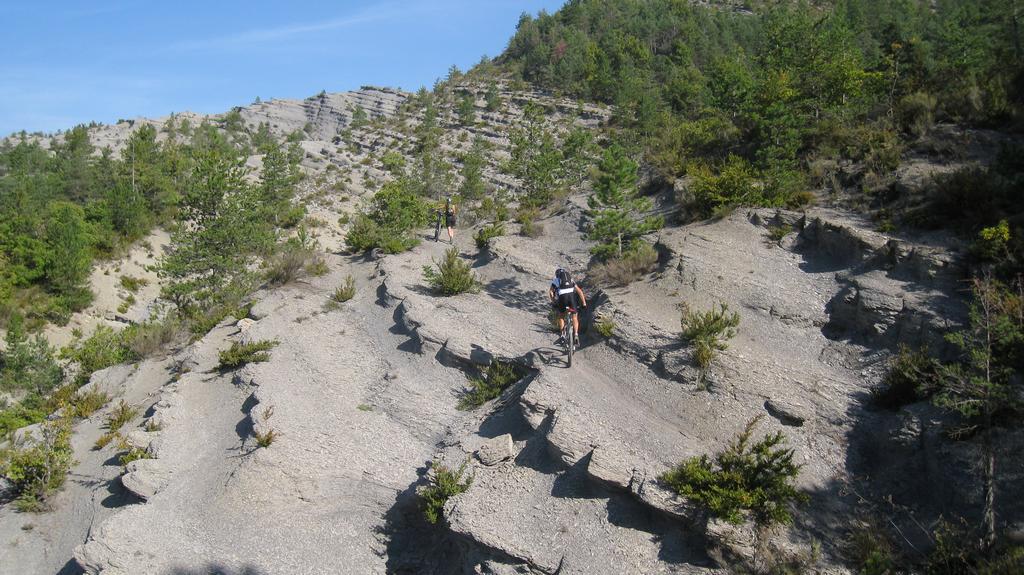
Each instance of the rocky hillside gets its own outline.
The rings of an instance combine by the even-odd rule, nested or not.
[[[977,505],[979,493],[969,487],[973,445],[943,441],[944,415],[924,402],[895,414],[874,409],[868,399],[899,344],[943,346],[948,323],[965,317],[958,262],[943,246],[885,235],[851,213],[813,207],[802,212],[740,209],[721,219],[667,227],[649,238],[659,251],[657,269],[626,287],[602,288],[583,278],[591,304],[585,314],[583,344],[570,369],[547,319],[547,284],[556,265],[584,272],[591,261],[586,186],[572,190],[563,207],[541,216],[542,235],[528,238],[514,223],[485,250],[473,245],[471,217],[453,242],[482,285],[478,293],[442,298],[427,288],[421,269],[442,258],[447,246],[422,229],[421,245],[403,254],[373,257],[344,252],[348,218],[391,174],[383,158],[391,150],[412,161],[423,111],[407,93],[369,87],[357,92],[255,104],[236,110],[251,130],[266,122],[278,137],[300,131],[307,175],[301,196],[330,272],[256,292],[248,317],[226,319],[200,340],[152,359],[95,373],[86,389],[104,389],[116,400],[75,427],[75,467],[50,513],[28,514],[0,506],[1,573],[725,573],[732,567],[771,560],[796,565],[797,572],[851,573],[862,509],[871,498],[894,494],[916,505],[888,516],[914,542],[923,535],[913,524]],[[796,509],[794,525],[765,532],[715,519],[669,490],[657,477],[685,458],[718,452],[752,419],[763,415],[756,435],[781,431],[801,467],[797,486],[810,500]],[[541,105],[549,126],[602,128],[612,111],[502,84],[500,110],[486,110],[485,87],[467,81],[450,89],[472,94],[477,120],[460,123],[453,104],[441,107],[440,150],[455,159],[479,136],[492,146],[483,176],[491,190],[516,190],[521,182],[498,169],[509,154],[509,130],[521,123],[526,104]],[[693,348],[680,338],[681,311],[709,309],[721,302],[740,314],[739,333],[706,372],[695,367]],[[469,488],[447,500],[438,524],[425,521],[420,496],[442,465],[457,470],[465,461]],[[498,397],[475,409],[460,409],[460,399],[493,361],[509,365],[518,379]],[[234,344],[275,341],[268,360],[233,371],[222,368],[217,355]],[[123,428],[128,445],[93,448],[119,398],[138,410]],[[116,146],[145,120],[95,129],[94,140]],[[1008,460],[999,475],[999,490],[1012,493],[1024,478],[1022,462]],[[354,279],[355,297],[334,305],[331,297],[348,276]],[[1007,522],[1024,519],[1024,506],[1009,500],[1001,510]],[[656,195],[655,212],[673,213],[673,193]],[[936,482],[946,486],[941,496],[913,496]],[[118,456],[127,448],[145,455],[121,467]],[[1020,433],[1006,433],[1000,444],[1020,446]],[[145,308],[156,294],[148,292],[136,305]],[[368,117],[352,122],[358,108]]]

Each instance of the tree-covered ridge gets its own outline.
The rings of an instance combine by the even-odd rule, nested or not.
[[[840,0],[818,7],[802,2],[760,3],[750,12],[704,6],[682,0],[572,0],[555,14],[523,15],[505,53],[497,60],[516,75],[543,87],[617,105],[619,125],[629,129],[648,158],[665,176],[685,175],[694,164],[723,162],[731,153],[752,164],[767,183],[764,204],[805,201],[796,192],[805,186],[809,163],[818,157],[844,157],[872,163],[875,170],[890,170],[901,140],[925,130],[936,120],[991,126],[1019,125],[1024,87],[1018,5],[1012,0],[973,2],[961,0],[928,1]]]
[[[210,156],[240,161],[251,153],[264,153],[265,179],[260,185],[260,198],[268,208],[262,214],[276,221],[290,215],[291,190],[295,182],[296,146],[287,149],[272,137],[264,124],[254,131],[232,125],[232,113],[219,126],[206,122],[194,126],[173,116],[159,129],[148,123],[134,129],[117,155],[108,148],[97,150],[90,139],[90,128],[82,124],[51,140],[49,149],[24,134],[0,142],[0,326],[13,312],[25,315],[34,327],[45,321],[66,322],[71,313],[87,306],[93,297],[86,285],[93,258],[113,256],[125,246],[145,235],[155,224],[171,227],[183,220],[177,217],[182,206],[189,206],[190,193],[214,183],[201,181]]]

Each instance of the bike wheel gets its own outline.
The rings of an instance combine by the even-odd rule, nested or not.
[[[572,367],[575,345],[575,331],[573,326],[571,314],[567,322],[567,335],[565,339],[567,343],[567,359],[568,367]]]

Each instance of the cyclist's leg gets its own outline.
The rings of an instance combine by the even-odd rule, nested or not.
[[[572,315],[574,332],[576,340],[579,341],[579,316],[578,312]]]

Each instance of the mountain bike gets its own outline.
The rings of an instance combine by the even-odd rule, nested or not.
[[[563,341],[566,346],[567,359],[568,367],[572,367],[574,351],[576,344],[574,325],[574,321],[577,311],[574,307],[568,307],[566,314],[562,336]]]
[[[434,238],[435,242],[439,241],[440,234],[442,221],[442,215],[439,210],[436,214],[436,220]]]

